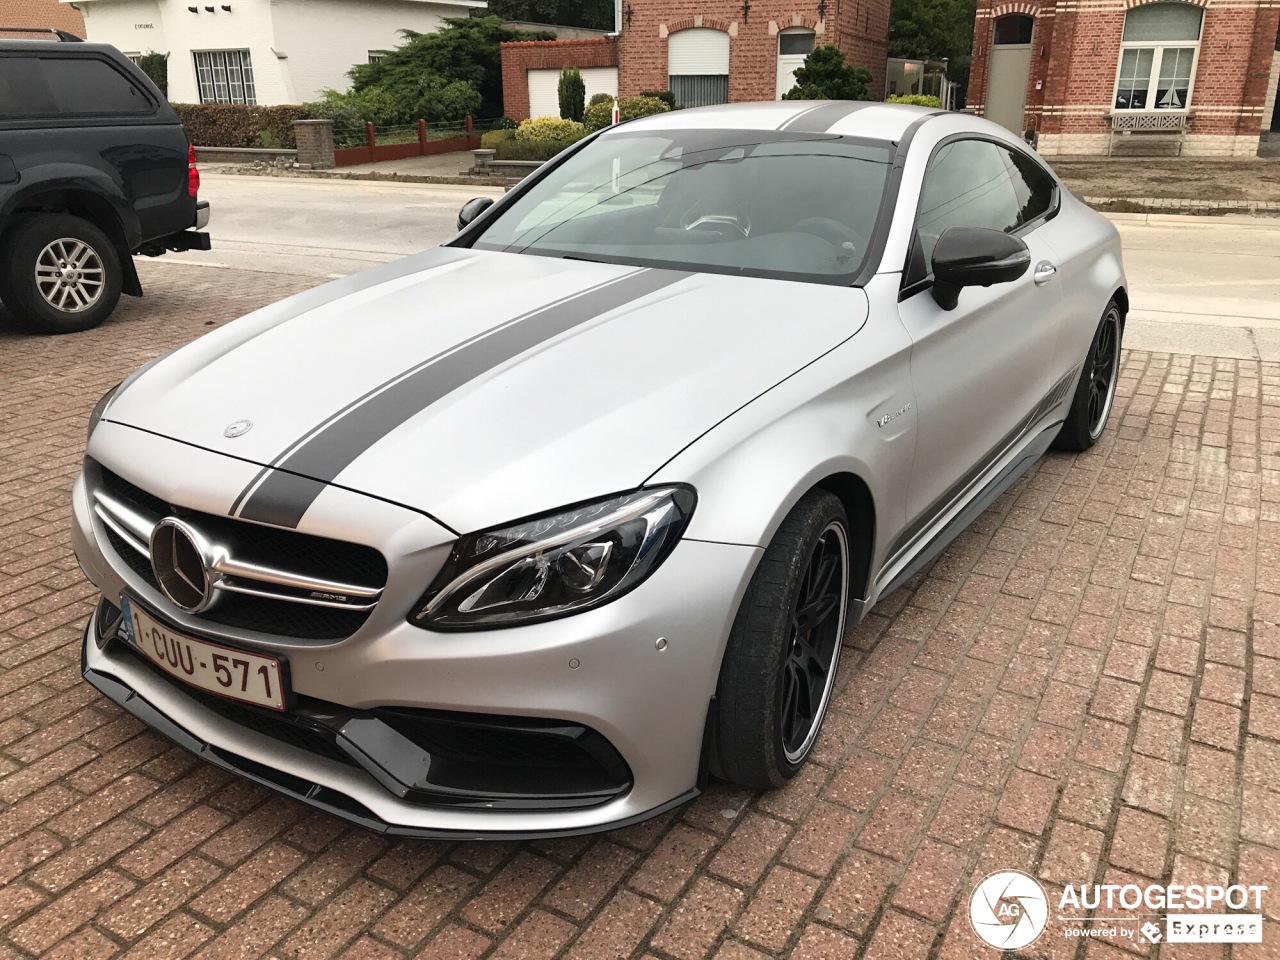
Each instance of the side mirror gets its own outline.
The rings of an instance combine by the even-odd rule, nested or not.
[[[1030,251],[1021,239],[994,229],[952,226],[944,230],[934,247],[932,262],[934,280],[932,295],[942,309],[951,310],[956,307],[960,290],[966,286],[987,286],[1014,281],[1023,275],[1030,266]]]
[[[494,203],[494,199],[487,197],[477,197],[468,201],[462,206],[457,219],[457,228],[461,230],[473,221]]]

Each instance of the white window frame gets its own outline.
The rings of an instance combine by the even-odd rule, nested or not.
[[[382,61],[391,51],[384,49],[379,49],[375,50],[367,50],[368,64],[374,64],[381,63]]]
[[[1175,115],[1189,113],[1193,99],[1200,51],[1204,28],[1204,8],[1184,0],[1157,0],[1157,2],[1179,2],[1196,8],[1200,14],[1200,28],[1197,41],[1122,41],[1117,58],[1111,105],[1111,113],[1130,114],[1153,113]],[[1192,49],[1191,74],[1188,83],[1186,102],[1181,108],[1171,109],[1161,108],[1153,104],[1165,50],[1181,50]],[[1115,106],[1119,89],[1124,55],[1127,50],[1145,50],[1153,50],[1152,64],[1147,86],[1147,104],[1139,108],[1120,108]],[[1143,6],[1126,9],[1126,18],[1129,13]]]
[[[223,103],[247,105],[257,105],[255,80],[249,49],[230,49],[226,50],[192,50],[198,95],[201,103]],[[235,59],[234,68],[240,73],[238,82],[232,83],[233,55]]]

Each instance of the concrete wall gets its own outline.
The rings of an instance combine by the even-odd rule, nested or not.
[[[346,72],[355,64],[367,63],[370,50],[390,50],[402,43],[401,29],[410,29],[423,34],[441,29],[445,17],[466,17],[469,11],[462,6],[413,0],[275,0],[275,49],[288,55],[287,66],[296,99],[289,102],[305,102],[318,99],[326,88],[345,90],[350,87]]]
[[[269,0],[230,0],[231,12],[221,11],[221,1],[207,3],[184,0],[78,0],[91,41],[109,43],[126,52],[169,52],[168,70],[169,86],[168,95],[171,102],[194,103],[200,102],[192,51],[249,49],[258,104],[266,105],[297,102],[286,69],[286,61],[279,60],[271,50],[274,42],[273,5]],[[199,13],[190,13],[187,7],[196,5]],[[206,5],[214,6],[214,14],[203,10]]]
[[[230,12],[222,10],[223,0],[76,0],[83,11],[89,39],[112,44],[125,52],[169,52],[169,99],[174,102],[200,102],[192,51],[243,49],[250,50],[258,105],[297,103],[317,99],[326,87],[344,90],[350,85],[345,73],[355,64],[367,62],[369,51],[394,48],[401,40],[398,31],[404,28],[427,32],[439,29],[445,16],[466,16],[470,7],[483,6],[482,0],[459,0],[455,3],[438,3],[421,0],[229,0]],[[187,10],[194,5],[199,13]]]

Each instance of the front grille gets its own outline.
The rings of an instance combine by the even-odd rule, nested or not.
[[[265,582],[242,576],[228,576],[214,603],[196,617],[210,623],[295,639],[335,641],[353,635],[369,617],[388,575],[387,563],[381,553],[372,547],[211,515],[167,503],[91,460],[100,477],[100,489],[151,526],[166,516],[178,517],[210,540],[227,547],[238,563],[285,572],[292,577],[354,585],[369,595],[330,605],[311,598],[340,592],[320,585],[314,590]],[[159,592],[147,549],[147,537],[140,532],[131,541],[104,522],[101,527],[111,548],[134,574]],[[98,509],[110,512],[108,501],[98,498]],[[238,592],[235,588],[252,589],[255,593]]]

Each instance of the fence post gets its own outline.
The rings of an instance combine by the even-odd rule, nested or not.
[[[293,128],[297,151],[297,161],[300,166],[308,166],[314,169],[332,169],[335,164],[335,154],[332,119],[319,119],[315,120],[293,120]]]
[[[366,122],[365,127],[365,133],[366,143],[369,153],[369,162],[374,162],[376,158],[374,149],[376,145],[376,141],[375,128],[373,122]]]
[[[426,156],[426,151],[427,143],[426,124],[424,119],[420,118],[417,122],[417,133],[420,150],[420,154]]]
[[[472,116],[469,114],[465,116],[465,128],[467,136],[471,136],[473,132],[473,121]]]

